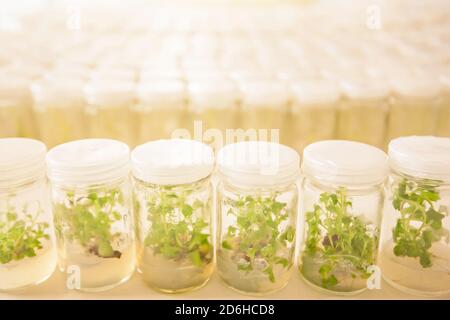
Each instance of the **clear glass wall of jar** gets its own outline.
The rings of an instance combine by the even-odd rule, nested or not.
[[[280,144],[262,141],[252,141],[229,144],[219,151],[217,160],[220,177],[217,193],[218,224],[217,229],[217,268],[220,276],[227,286],[244,294],[262,295],[284,288],[290,277],[294,259],[296,222],[298,205],[298,189],[296,183],[299,173],[299,154],[292,149]]]
[[[337,112],[340,102],[340,91],[338,86],[333,80],[329,80],[317,77],[306,77],[303,79],[297,79],[291,86],[293,98],[293,102],[290,110],[290,114],[287,120],[287,127],[290,137],[288,145],[292,147],[301,153],[306,146],[314,142],[335,138]]]
[[[338,140],[316,142],[306,147],[303,154],[303,173],[305,177],[302,184],[303,200],[302,212],[304,224],[303,236],[298,261],[300,274],[307,283],[320,290],[337,294],[354,294],[364,291],[367,287],[367,281],[376,263],[382,209],[384,198],[384,183],[387,176],[387,154],[375,147],[357,142]]]
[[[341,104],[337,114],[336,138],[346,140],[352,140],[373,145],[382,149],[385,144],[385,134],[389,107],[388,100],[390,92],[390,88],[386,81],[365,76],[354,76],[347,79],[342,79],[341,85],[345,98]]]
[[[46,148],[44,144],[38,141],[24,138],[6,138],[0,140],[0,275],[0,291],[18,289],[38,284],[50,277],[56,266],[56,253],[50,204],[49,202],[47,182],[45,176],[45,160]]]
[[[22,77],[9,77],[6,79],[0,78],[0,138],[7,137],[23,137],[34,138],[37,136],[34,124],[32,109],[32,100],[30,88],[30,80]]]
[[[87,86],[85,90],[85,96],[87,104],[86,109],[86,115],[89,137],[96,138],[109,138],[118,140],[130,144],[135,144],[136,133],[131,123],[131,108],[135,103],[135,99],[134,84],[131,80],[119,78],[111,79],[99,79],[91,81]]]
[[[383,219],[383,225],[381,247],[379,259],[384,279],[393,286],[406,292],[419,295],[436,296],[450,293],[450,244],[449,240],[450,226],[450,138],[442,138],[427,136],[412,136],[395,139],[389,145],[389,153],[391,172],[389,183],[389,198],[386,204]]]
[[[134,236],[132,226],[131,203],[129,180],[129,147],[125,144],[114,140],[102,139],[88,139],[75,141],[60,145],[50,150],[47,156],[48,175],[52,185],[52,203],[57,240],[60,270],[72,276],[67,285],[72,289],[87,291],[100,291],[112,288],[128,280],[135,270],[135,255]]]
[[[202,81],[198,80],[189,84],[189,107],[191,123],[190,128],[195,125],[194,121],[201,121],[202,129],[204,141],[211,145],[216,152],[226,144],[226,129],[235,129],[237,126],[237,112],[238,92],[233,82],[226,79],[211,79]],[[191,134],[195,134],[193,129]]]
[[[180,80],[174,80],[148,79],[139,83],[138,90],[138,100],[136,105],[132,109],[132,118],[137,128],[137,140],[139,144],[154,140],[163,139],[170,139],[175,130],[181,128],[188,128],[189,121],[186,121],[187,117],[186,102],[186,91],[185,84]]]
[[[238,120],[239,125],[245,130],[256,130],[254,136],[249,136],[249,140],[258,140],[258,129],[268,130],[283,128],[286,120],[290,98],[289,91],[284,83],[281,83],[274,80],[264,80],[246,79],[239,84],[242,97]],[[289,132],[279,131],[279,140],[284,143],[287,138]]]
[[[436,136],[450,137],[450,124],[449,126],[450,118],[450,67],[447,68],[445,73],[442,73],[441,78],[442,87],[440,103],[438,110],[438,117],[436,131]]]
[[[62,143],[83,138],[86,136],[86,122],[84,117],[85,103],[83,92],[83,81],[79,80],[72,80],[63,76],[56,78],[45,79],[32,85],[34,99],[33,108],[36,122],[40,138],[47,146],[52,147]]]
[[[436,76],[425,72],[416,72],[410,71],[392,75],[391,78],[393,89],[393,94],[391,98],[391,106],[388,120],[387,135],[387,144],[391,140],[402,136],[415,135],[430,135],[435,132],[438,118],[438,112],[440,101],[440,94],[441,84]]]
[[[132,160],[134,180],[134,202],[138,251],[137,254],[138,268],[147,284],[157,290],[169,293],[185,292],[199,288],[206,284],[213,272],[214,254],[212,235],[212,189],[210,178],[214,165],[214,155],[212,149],[206,145],[193,140],[172,139],[153,141],[137,147],[132,153]]]

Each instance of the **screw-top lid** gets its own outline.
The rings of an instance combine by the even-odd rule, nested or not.
[[[276,143],[264,141],[249,141],[230,144],[222,148],[218,153],[217,160],[219,171],[225,180],[235,185],[239,185],[249,187],[273,187],[292,183],[298,178],[300,171],[300,156],[296,151],[286,146]]]
[[[182,105],[185,100],[186,96],[186,90],[185,85],[183,81],[175,80],[165,80],[163,81],[151,81],[141,82],[138,88],[138,93],[139,103],[144,106],[162,106],[160,105],[179,107]]]
[[[233,108],[238,100],[238,92],[233,82],[223,79],[219,81],[197,81],[189,84],[189,101],[193,109],[215,108],[220,109]]]
[[[70,142],[57,146],[50,150],[47,156],[47,165],[48,175],[51,181],[62,184],[72,186],[85,186],[101,184],[111,182],[129,175],[129,148],[126,144],[119,141],[107,139],[84,139]]]
[[[46,146],[41,142],[36,140],[24,138],[5,138],[0,140],[0,188],[11,188],[29,183],[45,177],[45,164]]]
[[[314,143],[309,145],[304,149],[303,156],[303,164],[302,168],[305,175],[310,178],[320,181],[321,183],[340,186],[369,185],[382,183],[386,177],[388,169],[388,159],[386,154],[381,150],[373,146],[366,144],[352,141],[338,140],[327,140]]]
[[[49,106],[59,108],[78,106],[83,106],[84,102],[83,82],[78,80],[73,80],[62,78],[58,79],[49,79],[40,81],[32,85],[32,89],[34,101],[34,107],[38,109],[47,107]],[[64,81],[57,81],[62,80]]]
[[[289,98],[289,93],[286,86],[282,83],[274,81],[251,81],[242,83],[241,87],[242,95],[242,101],[244,105],[251,107],[266,107],[277,108],[280,106],[287,105]]]
[[[208,176],[212,173],[214,166],[214,154],[212,149],[207,145],[194,140],[180,139],[170,139],[168,140],[159,140],[146,143],[137,147],[132,151],[131,158],[133,175],[138,179],[150,183],[164,185],[172,185],[192,183],[202,179]]]
[[[352,77],[343,79],[339,82],[342,89],[343,94],[350,99],[384,99],[388,97],[390,92],[390,86],[386,82],[379,79],[372,79],[368,77],[358,76],[354,76]]]
[[[87,103],[92,106],[100,108],[127,106],[134,104],[135,98],[135,89],[133,81],[132,82],[113,79],[109,81],[92,81],[85,87],[84,91]]]
[[[403,137],[392,140],[389,144],[389,151],[390,167],[394,170],[414,177],[450,181],[450,138],[427,136],[410,136],[408,137]]]
[[[340,92],[339,88],[335,82],[331,80],[319,78],[315,77],[311,78],[308,77],[293,83],[291,87],[295,104],[300,106],[307,104],[330,104],[335,102],[339,100],[340,96]]]
[[[401,96],[416,98],[422,98],[437,97],[441,90],[441,84],[438,77],[433,73],[421,70],[420,71],[414,70],[398,72],[392,71],[390,72],[393,73],[389,75],[393,90],[397,94]]]
[[[22,77],[7,77],[2,75],[0,78],[0,108],[4,106],[8,107],[12,105],[16,105],[28,102],[31,102],[31,97],[30,82],[26,79]]]

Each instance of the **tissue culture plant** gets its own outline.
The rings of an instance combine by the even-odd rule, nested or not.
[[[36,257],[38,250],[43,249],[43,241],[50,239],[49,234],[46,232],[49,227],[48,223],[42,222],[37,222],[40,211],[34,216],[31,214],[25,214],[23,219],[19,219],[19,215],[16,209],[10,206],[9,205],[5,212],[0,212],[0,263],[5,264],[14,261],[22,260],[27,257]],[[26,205],[23,212],[26,213]]]
[[[210,205],[209,201],[203,202],[196,198],[191,204],[189,198],[197,192],[194,188],[185,187],[180,191],[179,186],[158,186],[149,195],[147,199],[147,219],[151,224],[147,234],[144,240],[144,245],[152,249],[154,254],[161,255],[165,258],[175,261],[181,261],[187,259],[195,266],[200,267],[209,264],[212,260],[212,246],[210,242],[209,225],[203,216],[206,211],[209,215]]]
[[[120,238],[121,232],[112,233],[111,228],[114,223],[122,220],[122,216],[119,211],[120,207],[124,205],[124,197],[121,189],[111,189],[113,190],[95,191],[91,191],[84,195],[77,195],[73,192],[66,192],[64,202],[54,204],[55,228],[58,235],[61,239],[66,239],[70,241],[77,241],[81,246],[85,248],[87,253],[95,255],[102,258],[120,258],[122,254],[119,250],[114,250],[113,245],[116,240]]]
[[[398,211],[400,215],[393,230],[393,236],[394,246],[393,251],[396,256],[405,257],[418,258],[420,263],[423,268],[430,268],[433,264],[432,259],[433,255],[430,251],[433,243],[446,238],[449,242],[449,231],[443,227],[442,221],[448,214],[448,207],[442,205],[438,208],[437,203],[440,199],[440,195],[437,189],[439,183],[435,181],[426,181],[419,183],[402,179],[394,189],[394,193],[392,202],[394,209]]]
[[[242,272],[248,273],[254,270],[261,270],[273,284],[276,281],[274,271],[274,266],[279,265],[287,270],[292,266],[292,262],[288,248],[293,243],[295,236],[295,230],[290,224],[283,228],[283,224],[288,223],[292,214],[285,203],[277,201],[278,192],[268,197],[260,196],[240,196],[236,201],[229,198],[225,199],[225,205],[229,207],[227,214],[235,217],[237,223],[228,227],[221,244],[222,250],[229,250],[231,253],[232,260],[236,262],[236,269]]]
[[[354,279],[359,278],[365,279],[369,277],[368,267],[375,263],[375,256],[378,238],[376,234],[371,228],[362,218],[351,213],[352,203],[347,197],[345,188],[339,188],[335,193],[327,192],[321,194],[318,203],[314,205],[313,210],[306,213],[306,219],[307,227],[304,254],[302,255],[303,263],[300,270],[305,274],[307,266],[306,260],[311,259],[320,264],[317,275],[323,288],[330,289],[334,287],[340,283],[340,279],[338,274],[338,270],[343,268],[348,271],[350,277]]]

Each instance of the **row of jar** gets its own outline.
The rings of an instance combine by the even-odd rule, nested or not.
[[[17,136],[38,138],[51,147],[69,141],[84,138],[106,137],[123,141],[133,146],[152,140],[171,138],[177,129],[187,129],[191,137],[200,135],[217,151],[226,141],[227,129],[243,128],[246,135],[258,135],[258,129],[280,129],[279,133],[281,142],[301,152],[306,145],[317,141],[338,138],[371,144],[384,149],[390,139],[407,135],[435,135],[450,137],[448,122],[450,118],[450,91],[440,90],[439,82],[409,74],[409,81],[406,76],[398,83],[399,89],[391,94],[385,82],[356,77],[341,82],[320,77],[307,77],[287,85],[281,82],[257,80],[246,81],[238,87],[233,81],[222,79],[197,81],[187,85],[180,80],[149,81],[140,85],[135,93],[135,88],[131,82],[119,81],[94,82],[83,91],[84,83],[77,81],[44,81],[34,86],[34,97],[30,95],[27,84],[10,79],[0,96],[0,137]],[[195,120],[201,121],[200,127],[194,125]],[[215,128],[215,132],[206,132]],[[247,129],[256,129],[249,133]]]
[[[11,290],[41,283],[53,273],[57,260],[60,268],[71,280],[70,287],[86,291],[100,291],[112,288],[128,280],[137,268],[145,282],[153,288],[167,293],[188,291],[205,286],[215,267],[224,283],[242,293],[261,295],[281,289],[288,283],[295,260],[303,280],[312,286],[330,293],[345,294],[359,293],[367,289],[369,277],[382,275],[393,286],[410,293],[424,295],[440,295],[450,293],[450,139],[428,136],[413,136],[394,139],[389,146],[389,157],[376,147],[352,141],[328,140],[309,145],[304,151],[300,179],[300,155],[292,149],[274,142],[255,141],[230,144],[219,151],[216,160],[210,147],[198,141],[178,139],[152,141],[137,147],[130,153],[128,145],[115,140],[103,139],[79,140],[60,145],[47,152],[44,144],[35,140],[20,138],[0,139],[0,290]],[[51,202],[48,198],[46,171],[51,185]]]

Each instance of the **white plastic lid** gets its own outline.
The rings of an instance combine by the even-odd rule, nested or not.
[[[197,81],[189,84],[188,88],[189,92],[189,102],[194,109],[212,108],[225,109],[234,107],[238,99],[238,92],[236,87],[233,82],[223,79],[220,81]]]
[[[217,160],[219,171],[224,179],[235,185],[240,185],[248,187],[271,187],[289,184],[295,182],[300,173],[300,156],[296,151],[286,146],[276,143],[264,141],[249,141],[230,144],[222,148],[218,153]]]
[[[106,81],[92,81],[85,87],[84,91],[87,103],[93,106],[104,108],[121,106],[125,106],[134,104],[135,100],[135,87],[133,82],[116,80]]]
[[[442,85],[439,80],[439,77],[434,74],[430,72],[423,71],[417,72],[412,71],[408,72],[402,72],[396,73],[395,71],[389,75],[391,80],[393,91],[397,94],[401,96],[417,98],[425,98],[434,97],[438,96],[441,90]]]
[[[22,103],[25,101],[30,101],[31,97],[30,82],[24,78],[20,77],[14,77],[8,76],[10,77],[0,77],[0,107],[4,106],[8,106],[12,103]]]
[[[0,188],[11,188],[29,183],[45,177],[45,164],[46,146],[41,142],[36,140],[25,138],[4,138],[0,140]]]
[[[159,140],[146,143],[135,148],[131,154],[131,158],[133,175],[138,179],[147,182],[160,185],[174,185],[192,183],[202,179],[208,176],[212,173],[214,166],[214,154],[212,149],[208,146],[195,140],[177,139],[170,139],[168,140]]]
[[[53,79],[49,80],[44,80],[33,84],[32,89],[35,107],[43,107],[48,106],[60,108],[75,106],[82,106],[84,102],[83,82],[78,80],[62,79]]]
[[[352,141],[338,140],[325,140],[308,145],[304,150],[303,155],[303,171],[306,176],[326,184],[342,186],[363,185],[373,185],[382,183],[385,179],[388,171],[388,157],[383,151],[373,146],[366,144]]]
[[[86,186],[107,183],[127,176],[129,172],[129,147],[124,143],[115,140],[105,139],[84,139],[70,142],[57,146],[50,150],[47,156],[47,169],[50,180],[61,184],[73,186]]]
[[[138,87],[138,96],[140,104],[157,105],[165,104],[172,105],[181,104],[185,101],[186,95],[186,90],[185,85],[183,81],[175,80],[167,80],[163,81],[151,81],[141,82]]]
[[[379,79],[367,77],[354,76],[340,81],[340,85],[342,89],[343,94],[350,99],[384,99],[388,97],[390,92],[390,87],[386,81],[382,81]]]
[[[335,82],[331,80],[324,79],[318,78],[306,78],[299,81],[293,83],[291,87],[293,95],[294,100],[298,105],[309,104],[322,104],[333,103],[339,100],[340,96],[340,92],[339,88]]]
[[[410,136],[408,137],[403,137],[392,140],[389,144],[388,152],[390,160],[390,167],[394,170],[414,177],[450,181],[450,138],[427,136]]]
[[[248,81],[250,82],[243,83],[241,87],[242,95],[242,101],[244,105],[251,107],[271,107],[276,108],[287,104],[289,100],[289,93],[287,89],[286,85],[280,82],[272,81]]]

